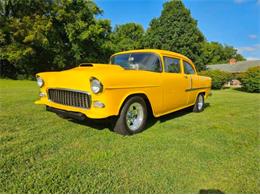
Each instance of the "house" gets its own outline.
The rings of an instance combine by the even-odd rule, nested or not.
[[[260,66],[260,60],[243,61],[237,62],[236,63],[235,59],[230,59],[229,63],[228,64],[224,64],[208,65],[206,66],[208,70],[219,70],[231,73],[239,73],[247,71],[247,69],[253,67]]]
[[[260,60],[242,61],[238,62],[237,63],[235,59],[230,59],[230,60],[228,64],[224,64],[208,65],[206,66],[207,70],[219,70],[227,72],[234,74],[243,73],[241,72],[246,72],[248,69],[253,67],[260,66]],[[227,87],[233,86],[231,87],[241,87],[241,84],[239,80],[235,79],[234,79],[229,82],[224,85]]]

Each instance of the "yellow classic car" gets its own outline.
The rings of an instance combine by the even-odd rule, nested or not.
[[[204,107],[204,99],[209,96],[211,88],[211,78],[197,75],[195,67],[191,60],[180,54],[163,50],[146,49],[142,50],[134,50],[117,53],[111,56],[109,64],[85,63],[81,64],[77,67],[72,69],[58,72],[45,72],[36,74],[37,82],[40,88],[40,99],[34,103],[46,105],[46,109],[59,115],[81,120],[88,118],[92,119],[115,118],[113,128],[115,132],[125,135],[130,135],[141,131],[145,128],[148,114],[158,117],[188,107],[193,106],[193,111],[198,112],[202,111]]]

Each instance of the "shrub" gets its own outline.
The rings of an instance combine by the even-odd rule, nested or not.
[[[208,71],[203,71],[199,73],[199,74],[203,76],[207,76],[212,78],[212,89],[221,89],[225,83],[231,80],[231,74],[223,71],[217,70],[206,70]]]
[[[245,76],[245,72],[241,72],[239,73],[234,73],[234,79],[236,79],[240,81],[241,82],[243,77]]]
[[[255,92],[260,93],[260,66],[255,67],[251,68],[250,68],[244,73],[240,75],[240,78],[239,78],[242,84],[245,91],[250,92]]]

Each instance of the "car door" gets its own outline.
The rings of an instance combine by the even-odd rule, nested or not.
[[[166,56],[163,57],[164,64],[163,85],[163,98],[164,112],[169,112],[173,110],[177,109],[186,105],[188,100],[188,96],[186,91],[185,91],[189,86],[189,80],[186,78],[184,76],[181,64],[181,59],[176,57]]]
[[[198,87],[198,79],[199,79],[194,67],[192,64],[184,60],[183,61],[184,75],[189,81],[190,79],[190,86],[186,89],[187,95],[188,93],[188,98],[187,105],[192,104],[195,102],[197,95],[197,90],[196,90]]]

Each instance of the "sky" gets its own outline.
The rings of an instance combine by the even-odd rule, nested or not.
[[[260,59],[260,0],[183,0],[185,5],[191,12],[192,17],[197,20],[199,28],[205,36],[208,41],[215,41],[235,47],[238,51],[240,53],[249,60]],[[162,10],[163,3],[168,0],[94,0],[98,6],[103,10],[103,14],[98,17],[111,20],[112,27],[113,26],[131,22],[142,24],[145,29],[147,29],[151,20],[156,17],[159,17]]]

